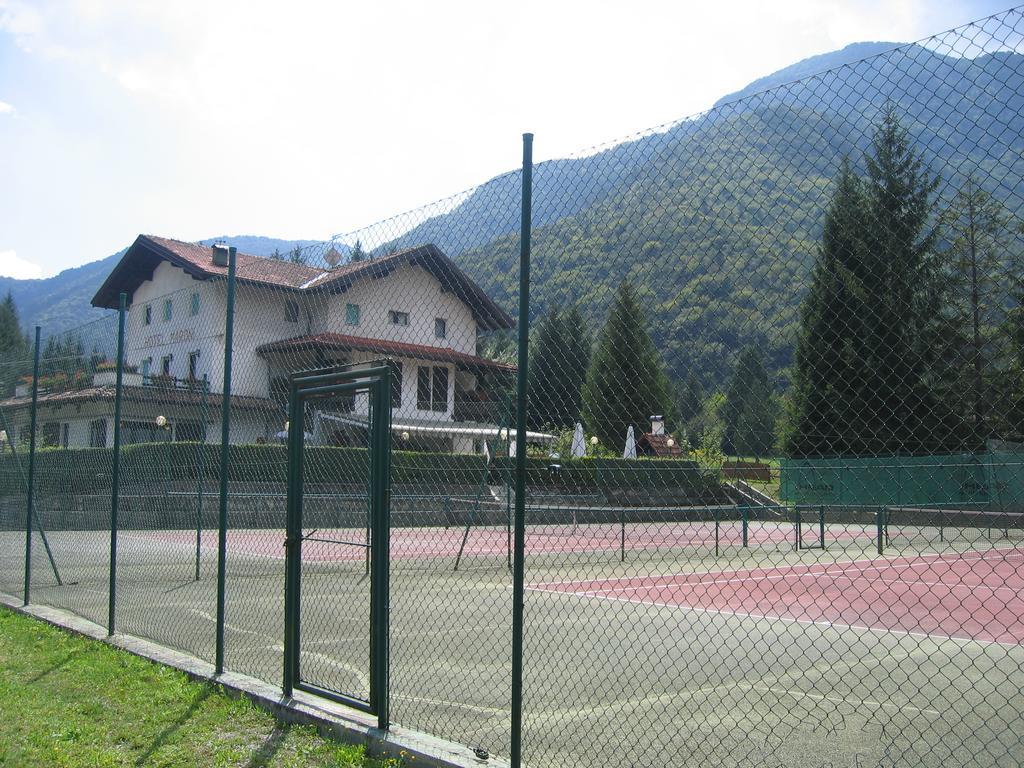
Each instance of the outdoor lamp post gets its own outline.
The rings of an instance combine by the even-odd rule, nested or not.
[[[166,452],[166,458],[164,462],[164,495],[165,499],[169,498],[169,476],[171,460],[170,450],[171,436],[171,426],[167,417],[161,414],[155,418],[155,426],[160,430],[165,432],[165,436],[164,441],[167,445]]]
[[[400,435],[401,439],[403,442],[407,442],[409,440],[410,436],[409,432],[407,431],[403,431]]]

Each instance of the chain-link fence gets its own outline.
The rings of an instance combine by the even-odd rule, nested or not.
[[[457,196],[326,242],[264,257],[141,235],[93,300],[116,313],[73,331],[37,339],[33,353],[0,362],[1,589],[200,656],[217,666],[322,694],[519,765],[1016,765],[1024,761],[1024,470],[1024,229],[1024,67],[1022,14],[1017,9],[909,46],[854,48],[810,78],[801,67],[734,96],[706,113],[568,158],[525,166]]]

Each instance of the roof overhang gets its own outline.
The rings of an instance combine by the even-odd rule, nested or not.
[[[325,333],[297,337],[268,343],[257,347],[257,353],[265,358],[277,355],[300,354],[321,351],[359,351],[382,355],[451,363],[465,370],[487,370],[512,373],[516,370],[515,366],[442,347],[436,347],[341,334]]]

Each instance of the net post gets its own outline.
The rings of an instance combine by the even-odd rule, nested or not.
[[[626,531],[625,509],[621,507],[619,516],[620,530],[620,562],[625,562],[625,553]]]
[[[532,195],[532,151],[533,133],[523,133],[522,190],[522,206],[521,211],[517,383],[515,487],[513,579],[513,616],[511,706],[510,761],[512,768],[521,767],[522,727],[523,660],[524,585],[525,572],[525,507],[527,380],[529,325],[529,303]]]
[[[742,539],[742,545],[744,549],[748,547],[749,512],[749,507],[743,506],[741,513]]]
[[[27,485],[26,491],[27,501],[26,510],[24,592],[23,597],[26,606],[30,601],[31,563],[31,535],[34,506],[34,480],[36,445],[38,390],[41,328],[38,324],[35,328],[33,362],[32,395],[30,417],[30,440]]]
[[[118,517],[121,439],[121,414],[123,389],[124,343],[127,296],[125,292],[121,292],[119,298],[117,347],[115,386],[113,438],[111,476],[110,548],[108,602],[108,620],[107,625],[108,635],[113,635],[116,627],[116,582],[117,548],[119,521]]]
[[[799,504],[795,508],[795,551],[799,551],[801,549],[802,527],[802,518]]]
[[[714,517],[715,547],[715,556],[718,557],[720,553],[720,519],[718,506],[716,506],[713,513]]]
[[[230,406],[233,348],[234,309],[236,285],[236,248],[229,245],[228,252],[227,304],[225,319],[224,372],[222,403],[219,500],[218,541],[217,598],[215,656],[215,676],[224,672],[226,548],[230,424]]]
[[[824,505],[820,505],[818,514],[819,536],[820,547],[824,550],[826,545],[825,528],[825,510]]]
[[[884,507],[879,507],[876,513],[876,526],[877,548],[877,554],[881,556],[884,552],[884,543],[883,539],[884,535]]]

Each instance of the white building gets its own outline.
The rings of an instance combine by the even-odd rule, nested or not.
[[[429,244],[327,270],[237,253],[230,442],[237,443],[275,442],[284,428],[288,377],[291,372],[337,364],[361,364],[386,358],[393,361],[392,423],[401,447],[463,452],[481,451],[483,440],[497,435],[504,410],[490,394],[496,383],[511,385],[515,367],[476,355],[478,333],[513,328],[512,319],[435,246]],[[128,443],[164,439],[219,442],[227,284],[226,250],[152,236],[139,235],[92,299],[93,306],[116,309],[121,291],[129,298],[126,327],[122,441]],[[39,399],[40,438],[44,445],[111,446],[114,372],[96,373],[91,385],[77,390],[44,392]],[[358,444],[364,439],[368,404],[363,395],[323,405],[307,417],[317,443]],[[28,392],[0,404],[21,431],[27,431]],[[531,440],[546,441],[549,436],[531,433]]]

